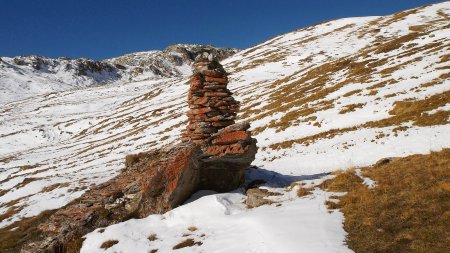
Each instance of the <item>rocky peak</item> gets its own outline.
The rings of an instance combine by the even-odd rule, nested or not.
[[[115,58],[104,60],[106,61],[126,67],[128,70],[130,80],[140,80],[148,78],[167,77],[173,77],[188,76],[192,74],[191,67],[197,57],[205,53],[210,54],[214,54],[219,61],[231,56],[240,51],[239,49],[231,48],[220,48],[209,45],[177,44],[168,47],[161,51],[156,51],[140,52],[128,54]]]
[[[180,44],[176,44],[170,46],[163,50],[163,53],[168,56],[174,56],[174,58],[182,59],[182,63],[188,64],[192,64],[199,55],[210,54],[214,55],[216,60],[220,61],[233,55],[239,51],[239,49],[233,48],[219,48],[209,45],[202,45]]]
[[[18,66],[30,67],[37,71],[41,71],[49,73],[56,73],[61,70],[74,73],[79,76],[89,76],[90,74],[106,72],[111,73],[115,73],[117,78],[121,77],[115,65],[106,62],[91,60],[92,59],[82,58],[72,59],[64,57],[57,58],[55,59],[41,56],[33,55],[28,56],[19,56],[12,58],[11,64]]]

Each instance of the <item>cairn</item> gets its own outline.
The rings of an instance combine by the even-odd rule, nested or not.
[[[188,95],[188,100],[189,110],[187,114],[189,119],[189,123],[186,130],[183,134],[185,140],[189,139],[194,143],[202,146],[210,144],[212,139],[212,134],[216,133],[221,129],[234,124],[236,115],[239,109],[239,102],[232,97],[232,93],[227,89],[228,81],[227,74],[220,63],[212,59],[210,54],[207,59],[205,56],[197,60],[194,64],[194,73],[190,80],[190,89]]]
[[[52,212],[32,225],[34,236],[24,238],[24,244],[11,250],[11,252],[66,252],[69,247],[77,251],[83,236],[99,227],[103,227],[132,218],[142,218],[154,213],[163,213],[181,204],[195,192],[202,189],[220,192],[227,192],[242,186],[245,180],[245,171],[254,160],[257,151],[256,140],[250,135],[248,122],[234,123],[240,104],[232,97],[232,93],[227,89],[228,79],[223,67],[209,55],[195,62],[195,70],[190,82],[190,89],[188,97],[190,111],[188,112],[189,124],[183,134],[185,142],[137,154],[127,156],[125,169],[113,179],[91,188],[79,198],[57,211]]]

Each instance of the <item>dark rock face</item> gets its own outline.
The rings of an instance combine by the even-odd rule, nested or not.
[[[105,62],[88,60],[86,59],[77,59],[76,62],[78,67],[77,71],[77,75],[88,75],[89,71],[90,73],[94,73],[109,72],[112,72],[110,73],[116,72],[115,65],[110,64]]]

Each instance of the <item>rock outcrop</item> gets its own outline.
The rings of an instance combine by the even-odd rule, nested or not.
[[[191,143],[185,143],[172,147],[127,156],[126,167],[118,177],[99,185],[89,190],[78,199],[72,202],[65,207],[57,211],[39,225],[39,236],[30,239],[23,247],[21,252],[68,252],[70,247],[84,235],[99,227],[103,227],[133,218],[142,218],[155,213],[163,213],[182,204],[194,192],[198,189],[201,151],[200,147]]]
[[[180,205],[197,190],[206,189],[221,192],[236,189],[244,183],[244,170],[249,167],[257,152],[256,139],[251,138],[248,122],[234,124],[235,117],[240,104],[231,97],[231,92],[226,88],[227,82],[226,73],[217,61],[202,60],[195,64],[197,71],[192,78],[189,96],[189,106],[195,105],[188,114],[190,121],[183,139],[179,144],[126,157],[126,167],[120,175],[109,181],[92,188],[79,198],[37,224],[38,233],[27,239],[20,252],[69,252],[81,245],[81,237],[99,227],[103,227],[133,218],[142,218],[154,213],[163,213]],[[218,86],[208,90],[207,86]],[[201,103],[194,103],[199,100],[206,100]]]
[[[133,80],[136,78],[140,79],[139,75],[147,76],[153,74],[157,76],[167,77],[188,76],[193,73],[189,70],[196,58],[205,54],[214,54],[217,60],[222,60],[238,52],[240,50],[233,48],[221,48],[208,45],[174,44],[161,51],[158,50],[145,52],[140,52],[128,54],[115,58],[105,60],[105,61],[122,65],[127,67],[130,79]]]

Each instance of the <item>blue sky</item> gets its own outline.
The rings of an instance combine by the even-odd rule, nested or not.
[[[278,35],[326,20],[345,17],[379,15],[384,15],[438,1],[412,0],[318,0],[303,1],[284,0],[261,0],[257,1],[243,0],[209,0],[190,1],[186,0],[127,0],[0,0],[0,56],[10,56],[35,54],[53,57],[84,57],[99,59],[117,56],[131,52],[162,49],[169,45],[179,43],[212,44],[216,46],[246,48]]]

